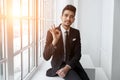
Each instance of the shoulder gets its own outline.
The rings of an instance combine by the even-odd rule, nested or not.
[[[70,30],[71,32],[75,33],[79,33],[81,32],[77,29],[71,27]]]

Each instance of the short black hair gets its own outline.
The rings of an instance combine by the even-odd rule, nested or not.
[[[63,14],[65,10],[69,10],[75,13],[74,14],[76,13],[76,7],[72,5],[66,5],[63,9],[62,14]]]

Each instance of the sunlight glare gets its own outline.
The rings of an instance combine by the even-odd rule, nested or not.
[[[20,1],[18,0],[13,0],[12,12],[12,16],[16,17],[20,17]]]
[[[28,4],[27,0],[26,1],[24,0],[21,6],[20,5],[20,0],[13,0],[12,12],[12,16],[15,17],[28,16]]]
[[[13,9],[12,13],[14,17],[20,17],[20,8],[16,7],[13,7]]]

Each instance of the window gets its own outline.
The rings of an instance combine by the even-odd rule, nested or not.
[[[36,47],[36,43],[35,38],[36,38],[35,34],[36,26],[36,11],[35,13],[36,7],[36,1],[34,0],[0,0],[0,80],[22,80],[35,69],[36,65],[35,66],[36,57],[36,53],[35,51]],[[11,79],[8,78],[11,77],[12,74],[13,75]]]
[[[36,43],[35,38],[35,31],[36,27],[35,22],[36,18],[35,11],[36,10],[35,7],[35,0],[13,0],[12,6],[13,6],[12,10],[13,16],[13,36],[14,34],[13,38],[14,42],[13,40],[14,57],[14,80],[20,80],[26,78],[27,75],[32,72],[32,71],[35,67],[35,61],[36,57],[35,54],[36,56],[35,48],[36,44],[34,43]]]
[[[45,41],[46,33],[50,26],[51,25],[53,24],[54,20],[52,11],[53,11],[54,4],[52,0],[0,0],[0,80],[22,80],[27,78],[36,68],[40,62],[42,57],[44,46]]]

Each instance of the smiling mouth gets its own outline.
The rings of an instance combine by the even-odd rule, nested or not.
[[[66,21],[66,23],[72,23],[70,21]]]

